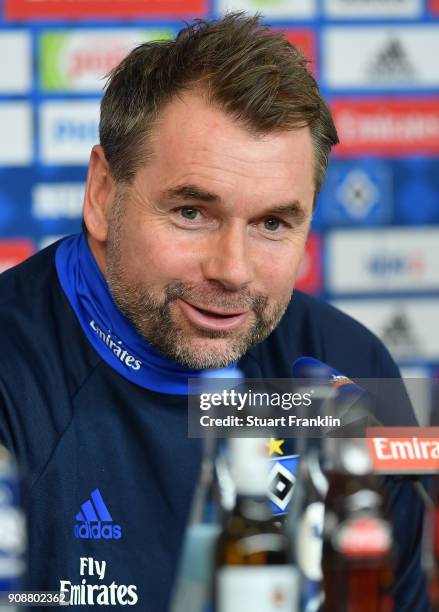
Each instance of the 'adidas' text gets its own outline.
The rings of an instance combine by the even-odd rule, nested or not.
[[[114,539],[116,540],[121,538],[122,534],[121,526],[116,524],[116,525],[98,522],[96,523],[84,523],[80,525],[76,524],[74,529],[75,537],[79,539]]]

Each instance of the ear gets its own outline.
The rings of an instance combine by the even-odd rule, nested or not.
[[[99,242],[106,242],[108,233],[108,220],[111,204],[114,198],[115,192],[115,182],[111,175],[102,145],[95,145],[92,150],[89,164],[87,180],[85,191],[83,216],[89,235]]]

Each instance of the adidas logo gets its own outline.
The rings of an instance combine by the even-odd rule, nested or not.
[[[76,516],[76,521],[80,522],[74,526],[74,536],[79,539],[112,539],[117,540],[122,538],[122,530],[120,525],[115,524],[98,488],[96,488],[91,494],[89,499],[82,504],[80,512]]]
[[[402,357],[411,355],[417,351],[419,351],[419,342],[411,321],[405,312],[395,312],[387,322],[383,325],[381,330],[383,339],[395,352]]]
[[[390,38],[375,57],[369,68],[369,75],[372,80],[381,82],[386,81],[394,83],[401,83],[416,80],[416,72],[404,46],[400,40],[396,39]]]

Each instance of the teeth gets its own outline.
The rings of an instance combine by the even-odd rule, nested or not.
[[[220,318],[226,318],[235,315],[228,314],[224,314],[216,313],[202,309],[197,307],[198,310],[203,313],[209,316]]]

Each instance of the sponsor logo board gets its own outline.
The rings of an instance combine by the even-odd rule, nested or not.
[[[343,293],[384,292],[413,292],[439,289],[439,268],[437,264],[439,256],[439,229],[403,228],[399,229],[346,231],[334,231],[329,234],[327,244],[328,278],[329,291]]]
[[[111,0],[111,2],[102,2],[102,0],[76,0],[72,1],[58,0],[5,0],[4,5],[5,18],[11,20],[20,20],[52,18],[56,19],[65,18],[78,18],[93,17],[103,19],[133,17],[157,17],[166,16],[174,18],[183,17],[201,17],[207,13],[208,6],[206,0],[162,0],[158,2],[154,0]]]
[[[300,266],[296,282],[296,287],[301,290],[310,293],[317,293],[321,291],[323,287],[323,279],[321,261],[321,237],[314,233],[309,236],[306,247],[304,257]]]
[[[72,165],[82,165],[88,162],[92,146],[98,142],[99,103],[94,101],[82,101],[68,102],[49,101],[43,103],[39,111],[40,131],[40,158],[43,164]]]
[[[13,102],[0,102],[0,166],[25,166],[31,164],[33,157],[33,138],[32,111],[29,103],[21,101]]]
[[[432,427],[408,428],[369,428],[367,442],[373,466],[375,472],[387,474],[391,473],[398,474],[435,473],[439,472],[439,427]]]
[[[22,262],[32,255],[35,251],[35,246],[32,240],[25,239],[2,239],[0,242],[0,273]]]
[[[422,426],[430,424],[431,410],[433,406],[434,388],[433,378],[434,376],[434,368],[430,364],[413,361],[416,365],[410,363],[410,361],[405,360],[399,369],[404,380],[406,389],[410,399],[418,424]],[[409,334],[408,340],[412,339]],[[399,350],[395,348],[395,353]],[[392,331],[392,325],[389,330]]]
[[[325,0],[324,8],[327,16],[333,18],[344,19],[381,18],[392,17],[400,19],[405,18],[413,18],[418,17],[421,13],[423,8],[421,0]]]
[[[332,162],[322,191],[319,197],[319,204],[323,220],[329,224],[340,224],[351,225],[368,223],[369,224],[382,224],[390,221],[393,207],[393,195],[392,176],[390,168],[382,162],[377,160],[371,160],[360,164],[356,162]]]
[[[76,219],[81,217],[84,193],[84,184],[80,183],[37,183],[32,190],[32,214],[36,219],[41,220],[64,218],[69,219]]]
[[[374,298],[366,300],[337,300],[333,302],[335,306],[362,323],[379,337],[384,343],[397,361],[406,361],[413,362],[421,360],[430,361],[439,361],[439,299],[435,298],[415,299],[390,299]]]
[[[335,155],[348,156],[366,154],[389,156],[408,156],[416,154],[426,154],[437,155],[439,148],[439,97],[430,97],[426,98],[403,98],[399,99],[379,98],[357,100],[336,99],[332,101],[331,107],[341,142],[334,150]]]
[[[150,40],[162,40],[171,36],[171,32],[166,30],[150,29],[107,28],[109,29],[88,29],[48,31],[42,33],[40,40],[40,82],[44,91],[101,92],[105,83],[106,77],[110,70],[120,62],[132,48],[143,42]]]
[[[439,55],[439,25],[424,25],[408,26],[386,26],[330,27],[325,30],[322,37],[323,79],[326,85],[332,88],[363,89],[396,89],[407,88],[412,90],[439,87],[439,65],[435,58]]]
[[[217,11],[224,13],[227,11],[232,11],[241,10],[253,14],[256,12],[261,12],[265,18],[270,19],[312,18],[316,16],[317,11],[316,0],[217,0]]]
[[[38,250],[41,250],[49,246],[64,237],[64,235],[62,234],[54,234],[50,235],[47,235],[42,238],[38,241]]]
[[[5,94],[23,94],[28,92],[31,88],[32,76],[32,60],[30,32],[18,30],[0,32],[0,55],[1,59],[0,80],[0,93]]]

